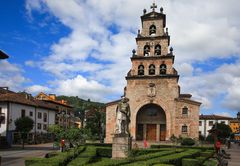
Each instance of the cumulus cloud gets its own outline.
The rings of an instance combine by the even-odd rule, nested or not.
[[[55,76],[59,83],[56,85],[58,93],[80,95],[86,98],[90,96],[96,99],[104,98],[108,95],[121,94],[122,90],[126,83],[124,77],[132,65],[129,59],[131,55],[131,50],[136,47],[134,39],[137,31],[141,26],[140,17],[144,8],[149,11],[150,2],[147,0],[140,1],[134,0],[129,1],[125,0],[116,1],[110,0],[90,0],[86,1],[74,0],[62,1],[60,4],[58,0],[35,0],[37,1],[26,0],[26,8],[29,15],[33,11],[44,12],[54,16],[64,25],[71,29],[71,33],[63,37],[56,43],[50,46],[50,52],[48,56],[43,58],[37,65],[43,70]],[[172,0],[158,2],[158,7],[163,6],[164,11],[167,15],[167,24],[171,38],[171,44],[174,48],[175,60],[175,67],[183,77],[180,78],[180,84],[183,92],[192,93],[195,98],[203,102],[204,107],[210,109],[213,105],[212,100],[220,95],[226,103],[219,103],[230,109],[239,109],[236,103],[239,98],[238,91],[236,90],[239,78],[239,61],[232,64],[221,64],[206,73],[202,67],[195,68],[193,63],[207,63],[210,58],[227,58],[234,57],[239,58],[240,50],[240,24],[238,16],[240,15],[240,1],[236,0],[212,0],[207,2],[196,0],[184,0],[180,1]],[[33,66],[32,62],[29,61],[25,63],[29,66]]]
[[[44,92],[48,93],[50,90],[50,88],[45,86],[37,85],[33,85],[29,87],[26,89],[27,92],[32,94],[36,94],[40,92]]]
[[[19,86],[20,88],[24,82],[25,83],[29,81],[28,79],[23,76],[23,71],[20,66],[11,63],[6,60],[1,60],[0,63],[0,87],[9,87],[13,90],[19,90]]]
[[[82,98],[87,99],[89,98],[94,100],[97,101],[106,101],[106,98],[103,97],[103,94],[108,95],[111,93],[111,89],[101,84],[100,84],[96,81],[92,80],[88,80],[80,75],[79,75],[72,79],[69,79],[58,81],[55,82],[56,86],[55,91],[57,94],[73,96],[78,96]]]

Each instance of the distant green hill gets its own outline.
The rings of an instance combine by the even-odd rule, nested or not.
[[[63,100],[67,101],[67,103],[75,108],[88,107],[92,108],[93,107],[104,107],[105,105],[104,103],[89,101],[91,100],[86,100],[82,99],[77,96],[57,96],[57,100]]]

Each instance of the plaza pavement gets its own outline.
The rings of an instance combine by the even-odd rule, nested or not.
[[[231,148],[226,150],[227,152],[227,153],[231,154],[231,159],[228,159],[228,166],[240,166],[240,146],[237,144],[232,143],[231,146]]]
[[[25,164],[24,165],[25,158],[32,157],[44,157],[46,153],[53,151],[57,151],[53,149],[53,143],[47,143],[47,144],[29,145],[25,145],[25,149],[21,149],[21,145],[15,146],[9,149],[3,150],[0,151],[0,156],[2,156],[2,160],[0,166],[24,166]]]

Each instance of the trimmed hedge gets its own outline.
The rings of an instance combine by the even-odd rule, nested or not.
[[[88,143],[84,144],[87,145],[99,147],[112,147],[112,144],[108,143]]]
[[[142,162],[149,159],[156,158],[162,156],[168,155],[176,153],[174,150],[170,150],[168,151],[163,151],[150,154],[142,155],[135,157],[119,160],[103,160],[99,162],[94,163],[91,165],[98,166],[118,166],[128,164],[130,164],[137,161],[138,162]]]
[[[142,155],[146,155],[147,154],[159,152],[164,151],[175,150],[171,148],[172,149],[168,148],[156,148],[154,149],[135,149],[131,150],[129,158],[130,157],[134,157]]]
[[[151,145],[150,147],[154,149],[157,148],[182,148],[189,149],[189,146],[181,146],[177,145],[179,146],[173,145]],[[209,147],[202,147],[196,146],[192,146],[191,149],[201,149],[203,151],[210,150],[214,150],[214,147],[213,146]]]
[[[182,166],[200,166],[200,164],[198,160],[196,159],[191,159],[187,158],[185,159],[186,158],[182,159]]]
[[[92,146],[88,146],[85,151],[78,156],[67,165],[70,166],[80,166],[85,165],[93,161],[96,156],[96,148]]]
[[[181,162],[183,158],[194,157],[198,155],[199,155],[199,154],[201,150],[195,149],[191,149],[184,151],[184,152],[172,154],[164,156],[157,157],[149,160],[146,160],[146,161],[142,163],[140,162],[136,162],[132,164],[128,165],[131,166],[133,166],[139,164],[137,165],[150,166],[157,164],[171,164],[179,166],[181,165]]]
[[[111,158],[112,156],[112,148],[104,147],[97,147],[96,149],[96,153],[98,157],[106,157]]]
[[[70,161],[76,157],[82,152],[85,150],[85,147],[79,147],[72,149],[62,153],[60,153],[56,156],[49,158],[30,158],[25,160],[25,166],[40,166],[44,165],[51,166],[66,166]]]

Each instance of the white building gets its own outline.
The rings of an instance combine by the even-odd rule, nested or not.
[[[14,123],[17,118],[28,116],[29,117],[34,121],[34,126],[31,132],[31,133],[35,135],[39,133],[47,133],[48,126],[52,124],[55,124],[56,116],[58,112],[58,105],[39,100],[34,99],[32,96],[26,93],[17,93],[10,91],[7,89],[0,88],[0,136],[5,136],[7,139],[8,144],[12,145],[12,140],[13,134],[15,131],[15,125]]]
[[[208,130],[210,130],[212,127],[216,122],[219,123],[223,123],[227,125],[231,124],[230,123],[230,119],[231,120],[234,118],[224,116],[216,115],[205,115],[201,114],[199,117],[199,135],[201,135],[205,137],[207,137],[209,133]]]

